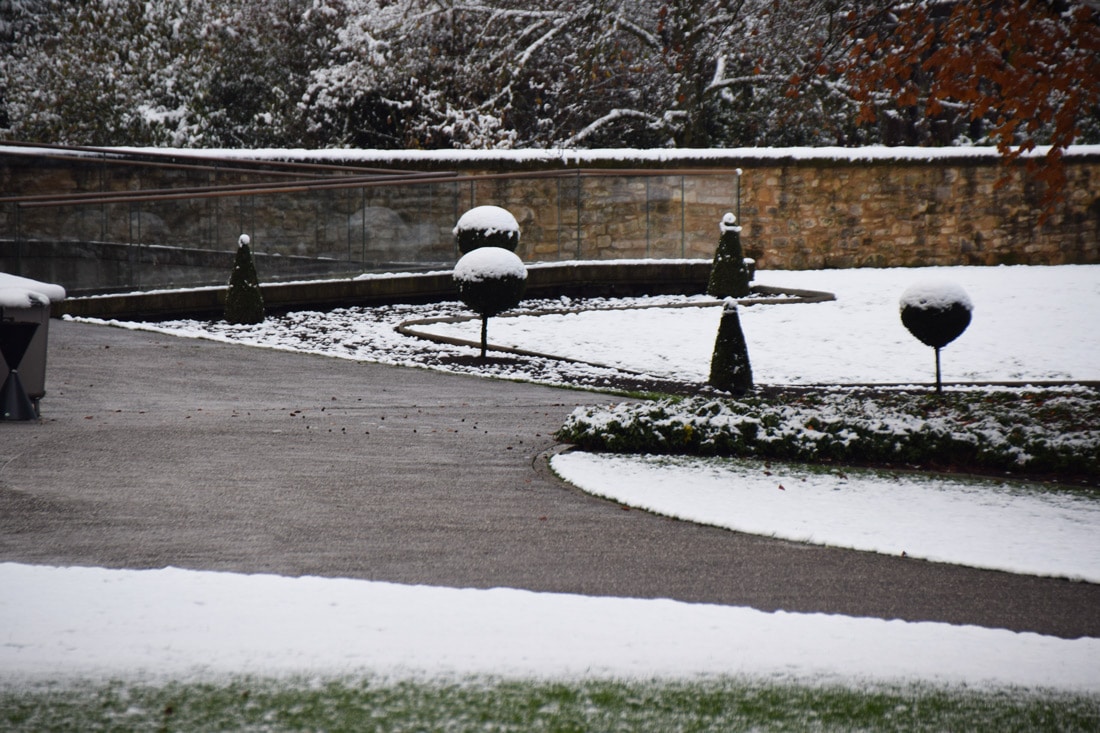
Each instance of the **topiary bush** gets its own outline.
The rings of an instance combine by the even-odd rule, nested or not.
[[[520,229],[514,216],[504,208],[486,205],[473,208],[461,216],[453,231],[459,251],[464,255],[482,247],[497,247],[513,252],[517,249],[520,238]]]
[[[713,262],[706,292],[710,295],[723,298],[730,297],[740,298],[749,294],[753,271],[749,261],[744,258],[740,237],[741,228],[737,223],[734,214],[726,212],[719,226],[721,234],[719,243]]]
[[[454,269],[453,278],[462,302],[482,317],[481,342],[481,357],[485,359],[487,348],[487,324],[489,318],[517,305],[525,292],[527,272],[522,260],[511,251],[497,247],[480,247],[466,254],[459,260]]]
[[[936,392],[942,393],[940,362],[940,350],[963,333],[971,321],[973,305],[965,291],[957,284],[941,282],[925,282],[912,285],[901,296],[899,304],[902,323],[919,341],[934,348],[936,365]]]
[[[229,280],[225,306],[224,317],[227,322],[235,324],[255,324],[264,321],[264,303],[252,254],[250,248],[250,239],[247,234],[242,234],[239,239],[234,268]]]
[[[725,303],[712,357],[709,384],[716,388],[737,395],[744,395],[753,389],[753,377],[745,340],[739,319],[737,303],[733,298],[728,298]]]

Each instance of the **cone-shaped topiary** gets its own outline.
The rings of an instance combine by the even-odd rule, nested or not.
[[[936,392],[942,392],[940,361],[940,350],[963,333],[971,321],[973,306],[966,292],[956,284],[939,282],[917,283],[906,290],[901,297],[899,304],[902,323],[917,339],[935,349],[936,375]]]
[[[456,265],[453,274],[460,298],[464,303],[482,317],[481,342],[481,358],[485,357],[487,349],[487,328],[488,318],[515,306],[521,301],[526,285],[527,271],[521,259],[511,251],[496,247],[480,247],[463,256]]]
[[[749,284],[752,279],[752,272],[743,255],[740,237],[741,228],[737,223],[734,214],[726,212],[720,224],[720,241],[714,258],[706,292],[710,295],[723,298],[730,297],[740,298],[748,295],[750,291]]]
[[[478,206],[466,212],[460,218],[453,231],[460,253],[465,254],[482,247],[498,247],[514,252],[518,246],[520,237],[520,229],[514,216],[505,209],[495,206]]]
[[[224,317],[227,322],[237,324],[254,324],[264,321],[264,303],[252,254],[250,248],[250,238],[243,233],[240,237],[233,271],[230,278],[226,297]]]
[[[737,304],[733,298],[726,298],[713,353],[709,381],[710,386],[741,396],[752,390],[753,386],[752,372],[745,339],[740,323]]]

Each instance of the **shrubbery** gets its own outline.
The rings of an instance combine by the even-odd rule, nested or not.
[[[721,235],[710,273],[706,293],[721,298],[739,298],[747,296],[750,291],[750,283],[754,275],[745,259],[740,239],[741,226],[737,224],[736,217],[731,213],[726,213],[720,224]]]
[[[496,247],[480,247],[463,256],[456,265],[452,273],[461,301],[482,317],[481,342],[481,357],[485,357],[487,349],[487,324],[489,318],[517,305],[525,292],[527,272],[520,258],[508,250]]]
[[[520,229],[514,216],[506,209],[496,206],[487,205],[473,208],[463,214],[453,230],[459,250],[464,255],[476,249],[484,247],[497,247],[513,252],[517,249],[520,237]]]
[[[250,248],[250,239],[247,235],[241,234],[233,271],[230,278],[226,297],[224,317],[227,322],[237,324],[255,324],[264,321],[264,303],[252,254]]]
[[[995,392],[959,391],[949,403],[927,394],[898,391],[873,392],[838,388],[735,399],[694,398],[576,409],[558,433],[558,439],[588,450],[632,453],[749,456],[767,459],[913,467],[1046,474],[1075,478],[1100,475],[1100,402],[1095,391],[1085,388]]]

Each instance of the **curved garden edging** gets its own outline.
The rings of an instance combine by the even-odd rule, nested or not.
[[[835,295],[829,292],[798,289],[788,289],[771,286],[752,286],[749,291],[764,297],[749,297],[737,299],[738,304],[745,306],[772,304],[814,303],[835,300]],[[409,320],[399,324],[396,329],[399,334],[442,344],[480,348],[480,342],[439,335],[417,329],[417,327],[440,323],[461,323],[481,319],[476,315],[464,316],[451,316]],[[623,373],[636,377],[648,377],[644,373],[598,363],[547,353],[490,344],[491,350],[514,355],[555,360],[604,368],[613,368]],[[640,306],[615,306],[600,310],[642,310],[652,308],[699,308],[720,306],[723,301],[716,299],[696,302]],[[546,309],[510,314],[536,316],[570,314],[585,309]],[[508,317],[507,313],[499,317]]]

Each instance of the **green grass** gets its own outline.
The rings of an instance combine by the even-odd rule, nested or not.
[[[1094,731],[1100,729],[1100,697],[1019,690],[982,690],[915,685],[857,690],[839,686],[819,687],[728,679],[693,682],[531,682],[527,681],[391,682],[370,679],[326,681],[238,678],[222,683],[171,683],[159,686],[116,682],[0,689],[0,727],[14,731],[201,731],[224,730],[288,731],[307,730],[360,731],[776,731],[834,730],[903,731]]]

